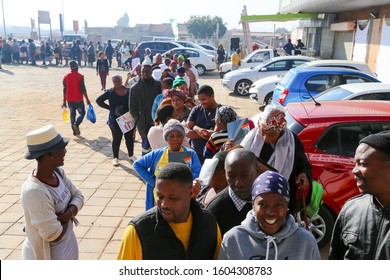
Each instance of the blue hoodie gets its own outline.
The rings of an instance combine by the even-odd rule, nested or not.
[[[287,215],[285,223],[281,230],[273,236],[269,236],[262,232],[259,226],[253,210],[248,212],[245,220],[239,225],[226,232],[223,238],[218,258],[222,260],[228,259],[233,260],[284,260],[320,260],[320,253],[315,238],[310,232],[296,224],[292,215]]]

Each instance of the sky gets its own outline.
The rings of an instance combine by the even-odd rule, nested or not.
[[[205,15],[216,16],[220,16],[227,25],[227,29],[239,28],[243,28],[239,23],[241,13],[245,4],[249,15],[257,15],[274,14],[278,12],[279,4],[279,0],[231,0],[227,1],[219,0],[195,0],[191,1],[175,0],[164,1],[158,0],[139,1],[113,0],[103,1],[83,0],[2,0],[4,8],[4,16],[6,25],[23,26],[30,26],[31,18],[35,19],[35,24],[37,28],[38,10],[49,11],[52,24],[52,29],[59,29],[59,14],[64,13],[65,30],[71,30],[73,27],[73,20],[78,20],[80,28],[84,26],[84,20],[86,20],[89,27],[114,27],[118,19],[127,12],[130,18],[129,25],[153,23],[157,24],[162,23],[169,23],[169,19],[175,19],[180,23],[184,23],[189,19],[191,15],[200,16]],[[274,23],[251,23],[250,26],[251,31],[273,31]],[[276,28],[280,27],[284,27],[291,30],[296,23],[276,23]],[[50,25],[42,25],[41,29],[48,29]],[[0,25],[3,25],[2,13],[1,18]]]

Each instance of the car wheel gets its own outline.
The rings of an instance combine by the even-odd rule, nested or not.
[[[273,95],[273,92],[269,92],[271,93],[268,93],[264,99],[264,104],[268,104],[267,105],[271,104]]]
[[[334,220],[333,216],[326,206],[322,205],[319,210],[318,214],[309,219],[309,229],[314,236],[317,242],[319,248],[322,248],[330,242],[334,225]],[[305,224],[303,216],[303,211],[298,213],[297,218],[298,225],[305,227]]]
[[[203,74],[207,71],[206,70],[205,66],[201,65],[196,65],[195,67],[198,71],[199,76],[205,75]]]
[[[241,80],[237,82],[235,88],[235,92],[242,96],[247,96],[249,94],[249,90],[252,84],[253,83],[249,80],[244,79],[246,80]]]

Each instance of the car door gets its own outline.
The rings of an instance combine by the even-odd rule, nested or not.
[[[312,172],[314,178],[319,180],[323,186],[326,193],[324,196],[324,201],[337,215],[346,200],[360,193],[353,176],[352,171],[355,165],[354,158],[355,152],[360,140],[367,136],[381,131],[390,129],[390,122],[371,122],[368,120],[364,122],[350,123],[340,123],[332,125],[323,132],[314,145],[316,152],[307,154],[310,161],[313,167]]]
[[[185,52],[186,55],[188,55],[192,65],[194,66],[200,63],[200,56],[199,52],[194,50],[186,49]]]

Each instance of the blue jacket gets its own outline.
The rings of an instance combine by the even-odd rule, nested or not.
[[[154,150],[138,159],[134,162],[133,166],[136,171],[141,178],[145,181],[146,185],[146,192],[145,211],[153,207],[154,207],[154,203],[153,190],[155,186],[155,181],[156,179],[154,174],[156,167],[164,152],[168,147],[158,149]],[[193,175],[193,179],[198,179],[201,168],[201,164],[197,155],[195,151],[182,145],[183,151],[190,151],[192,156],[192,161],[191,168]]]

